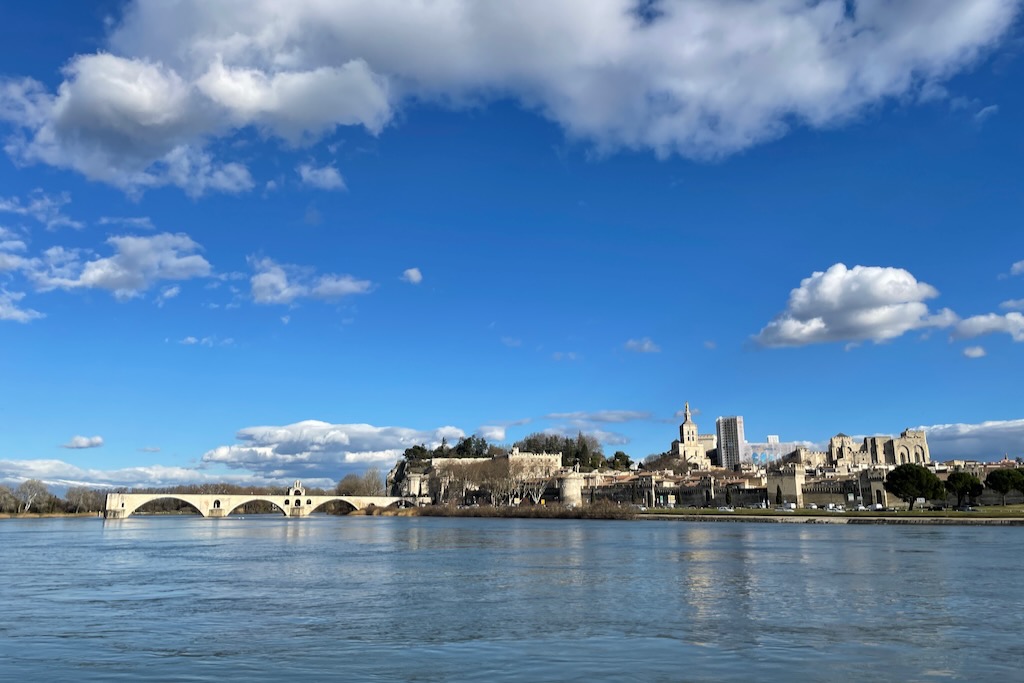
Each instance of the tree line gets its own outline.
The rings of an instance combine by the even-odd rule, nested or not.
[[[965,500],[973,502],[983,493],[986,487],[1000,495],[1004,506],[1006,495],[1015,490],[1024,494],[1024,469],[1003,468],[989,472],[983,482],[973,474],[960,470],[949,473],[945,482],[929,469],[919,464],[905,464],[897,467],[888,474],[884,483],[886,491],[908,503],[912,511],[916,500],[921,498],[928,500],[945,499],[948,493],[957,497],[957,507],[963,506]]]
[[[490,443],[483,437],[476,435],[463,437],[452,447],[445,438],[435,449],[428,449],[425,444],[414,445],[404,451],[403,456],[409,464],[419,464],[434,458],[491,458],[508,454],[512,447],[517,447],[520,451],[536,453],[561,453],[561,464],[565,467],[578,466],[583,472],[604,468],[624,471],[629,469],[633,462],[629,455],[620,450],[609,457],[605,457],[602,445],[595,437],[579,432],[576,437],[539,432],[528,435],[508,447]]]

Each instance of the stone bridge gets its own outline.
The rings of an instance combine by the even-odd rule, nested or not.
[[[111,493],[106,496],[104,517],[108,519],[125,519],[140,507],[155,500],[166,499],[180,500],[196,508],[203,517],[224,517],[240,507],[251,502],[266,502],[272,504],[284,515],[290,517],[306,517],[329,502],[340,501],[359,511],[371,506],[382,507],[410,507],[416,505],[416,499],[411,497],[332,495],[325,496],[307,495],[300,482],[296,481],[286,493],[276,495],[242,494],[201,494],[149,493],[143,494]]]

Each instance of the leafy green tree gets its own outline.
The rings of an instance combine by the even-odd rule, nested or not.
[[[940,479],[931,471],[919,464],[909,463],[898,466],[887,475],[884,484],[885,490],[909,504],[911,511],[917,498],[943,498],[945,494],[945,489]]]
[[[429,460],[432,455],[431,451],[422,444],[418,444],[406,449],[403,454],[404,459],[407,461],[422,461]]]
[[[632,461],[626,453],[620,450],[614,453],[612,457],[608,461],[608,465],[611,469],[623,471],[628,470],[632,464]]]
[[[984,482],[987,487],[1001,495],[1001,505],[1006,506],[1005,499],[1006,495],[1015,488],[1016,482],[1019,476],[1017,470],[1007,469],[998,469],[988,473]]]
[[[944,488],[957,497],[957,507],[961,506],[965,498],[973,499],[980,495],[983,491],[983,487],[980,480],[974,475],[967,472],[959,471],[954,471],[948,475]]]
[[[452,450],[451,457],[458,457],[467,458],[471,457],[476,458],[486,457],[488,449],[488,443],[484,438],[475,435],[461,438],[457,444]]]
[[[1024,496],[1024,469],[1017,469],[1013,470],[1014,476],[1014,483],[1013,488],[1019,492]]]

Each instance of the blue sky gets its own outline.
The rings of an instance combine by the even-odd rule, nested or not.
[[[1024,456],[1024,411],[1020,394],[1024,329],[1024,244],[1020,228],[1024,60],[1019,0],[806,2],[793,0],[638,2],[610,0],[484,4],[468,2],[211,3],[143,1],[17,4],[0,12],[0,388],[0,480],[132,485],[209,481],[329,483],[372,464],[387,469],[408,445],[477,433],[507,444],[533,431],[588,432],[637,459],[667,449],[687,399],[703,432],[719,415],[744,415],[748,440],[823,441],[835,433],[874,434],[927,426],[934,458]]]

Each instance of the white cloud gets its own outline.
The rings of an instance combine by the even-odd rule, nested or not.
[[[53,230],[59,227],[68,227],[76,229],[80,229],[84,227],[83,223],[72,219],[63,213],[62,208],[71,201],[69,194],[50,195],[39,189],[35,189],[24,202],[18,197],[0,198],[0,212],[32,218],[43,225],[49,230]]]
[[[222,338],[215,335],[200,338],[193,336],[188,336],[177,342],[182,345],[191,346],[197,345],[211,348],[216,347],[233,346],[235,342],[233,338]]]
[[[1019,275],[1024,274],[1024,260],[1014,262],[1011,267],[1010,274],[1013,275]]]
[[[333,166],[315,167],[309,164],[301,164],[296,169],[303,183],[304,184],[318,189],[327,190],[342,190],[346,189],[345,183],[340,173]]]
[[[941,461],[955,458],[976,459],[986,461],[1001,459],[1004,454],[1008,454],[1011,458],[1024,456],[1024,419],[1016,419],[1001,421],[988,421],[977,424],[943,424],[917,428],[926,430],[931,455],[933,460]]]
[[[58,247],[45,251],[47,266],[31,274],[39,290],[87,288],[105,289],[112,292],[116,298],[123,300],[136,297],[160,280],[184,280],[211,275],[211,266],[203,257],[196,253],[201,247],[185,234],[164,233],[146,237],[128,236],[112,237],[105,241],[117,251],[113,256],[82,262],[78,253]]]
[[[1024,342],[1024,314],[1017,312],[1011,312],[1004,315],[992,313],[983,315],[973,316],[957,323],[953,336],[960,339],[970,338],[995,333],[1005,333],[1010,335],[1015,342]]]
[[[341,126],[360,126],[377,135],[405,102],[433,101],[455,106],[511,98],[560,125],[570,137],[590,141],[600,150],[631,148],[701,158],[721,156],[783,135],[793,126],[823,128],[843,123],[880,101],[912,101],[916,95],[943,93],[943,83],[978,61],[1011,27],[1018,8],[1017,0],[905,0],[901,2],[772,0],[661,2],[643,18],[635,0],[581,0],[478,3],[473,0],[440,0],[436,2],[293,0],[287,3],[213,3],[202,0],[139,0],[130,4],[100,53],[72,57],[55,93],[33,79],[0,81],[0,116],[18,127],[5,148],[20,163],[40,162],[76,170],[93,179],[136,190],[171,183],[197,194],[210,189],[237,191],[253,185],[241,164],[213,161],[204,146],[246,127],[299,145]],[[174,173],[175,156],[202,160]]]
[[[624,344],[624,348],[627,350],[639,353],[656,353],[660,352],[661,348],[648,337],[645,337],[640,339],[630,339]]]
[[[1014,299],[1010,300],[1004,301],[1000,304],[1000,308],[1007,310],[1020,310],[1024,311],[1024,299]]]
[[[137,449],[141,452],[150,453],[156,453],[161,451],[161,448],[157,446],[146,446],[139,449]]]
[[[412,284],[417,285],[421,283],[423,279],[422,272],[416,267],[404,270],[401,279],[406,282]]]
[[[651,413],[643,411],[615,410],[601,410],[599,411],[582,411],[559,413],[553,413],[545,415],[545,419],[570,420],[575,422],[620,423],[639,420],[646,420],[651,418]]]
[[[974,121],[980,125],[990,118],[996,115],[999,111],[999,105],[990,105],[982,108],[976,113],[974,115]]]
[[[305,480],[309,476],[335,477],[340,465],[358,463],[393,464],[407,447],[422,443],[432,447],[439,445],[443,437],[451,443],[466,435],[462,430],[448,426],[432,430],[418,430],[401,427],[379,427],[367,424],[332,424],[314,419],[283,426],[250,427],[238,431],[236,439],[241,443],[217,447],[204,454],[201,461],[206,464],[221,464],[233,469],[244,469],[266,476],[288,473]]]
[[[71,449],[89,449],[103,446],[104,442],[103,438],[100,436],[95,436],[89,437],[77,435],[72,437],[69,441],[61,446],[62,448]]]
[[[154,230],[155,227],[151,219],[147,216],[141,217],[101,217],[98,222],[99,225],[115,225],[130,228],[149,230]]]
[[[564,361],[571,362],[577,361],[580,358],[576,352],[566,352],[556,351],[551,354],[552,359],[558,362]]]
[[[336,299],[355,294],[366,294],[372,289],[372,283],[366,280],[360,280],[349,275],[325,275],[318,278],[312,288],[312,296],[325,299]]]
[[[492,443],[499,443],[504,441],[506,437],[506,427],[502,425],[481,425],[476,432],[477,435]]]
[[[361,280],[349,275],[340,275],[330,274],[315,276],[311,269],[285,264],[279,264],[268,258],[250,259],[250,263],[256,272],[250,279],[251,290],[254,301],[261,304],[289,304],[298,298],[311,297],[332,300],[356,294],[366,294],[372,290],[374,284],[367,280]]]
[[[157,298],[157,305],[162,307],[165,302],[176,297],[180,294],[181,289],[178,285],[163,288]]]
[[[898,268],[856,266],[849,270],[843,263],[837,263],[824,272],[815,272],[791,292],[786,310],[765,326],[755,338],[760,345],[771,347],[798,346],[816,343],[870,340],[880,342],[898,337],[912,330],[933,327],[948,327],[956,322],[956,316],[946,308],[934,315],[924,302],[939,295],[932,285],[917,281],[908,271]]]
[[[517,348],[522,346],[522,340],[518,338],[506,336],[502,336],[500,340],[503,345],[510,348]]]
[[[984,348],[980,346],[970,346],[963,349],[963,355],[968,358],[974,359],[981,358],[986,356],[986,352]]]
[[[0,287],[0,321],[4,320],[23,323],[26,323],[32,320],[45,317],[45,315],[36,310],[18,307],[18,302],[24,297],[24,293],[18,292],[11,292]],[[0,266],[2,266],[2,260],[0,260]],[[0,254],[0,259],[2,259],[2,254]]]

